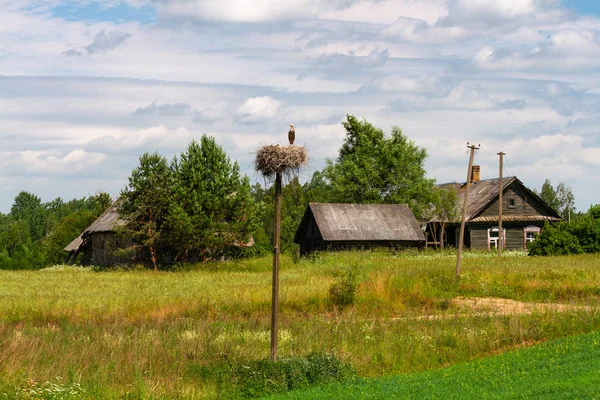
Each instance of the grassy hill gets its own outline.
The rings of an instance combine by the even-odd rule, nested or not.
[[[37,271],[0,271],[0,395],[40,390],[48,386],[57,390],[81,387],[81,398],[222,398],[229,388],[219,384],[217,377],[223,365],[234,367],[269,357],[271,259],[267,257],[243,261],[196,265],[188,271],[156,272],[145,270],[113,271],[60,267]],[[466,253],[460,283],[453,279],[455,259],[452,254],[367,252],[323,254],[296,263],[284,256],[281,275],[280,356],[299,357],[315,353],[332,354],[354,368],[358,376],[369,378],[431,370],[566,336],[593,331],[600,325],[600,269],[595,256],[535,258],[509,253],[503,260],[483,253]],[[332,287],[343,288],[341,283],[351,281],[357,285],[354,303],[342,308],[330,294]]]
[[[335,384],[269,397],[282,400],[301,399],[305,400],[316,399],[472,399],[508,399],[525,398],[548,399],[587,399],[600,398],[600,332],[566,338],[476,361],[428,372]]]

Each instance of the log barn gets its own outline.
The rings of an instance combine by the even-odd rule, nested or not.
[[[504,238],[504,244],[503,248],[511,250],[526,250],[529,242],[533,241],[540,232],[546,222],[555,222],[561,220],[560,216],[534,192],[526,187],[517,177],[507,177],[503,179],[502,204],[499,204],[499,179],[479,180],[479,166],[473,166],[473,176],[470,188],[466,219],[464,244],[466,248],[491,250],[498,247],[500,233]],[[444,234],[444,246],[457,246],[466,183],[449,183],[438,186],[455,189],[457,193],[457,209],[459,217],[458,221],[447,221]],[[428,222],[427,233],[428,246],[440,244],[441,232],[440,222],[434,219]],[[499,212],[501,206],[503,213],[503,232],[499,233]]]
[[[315,251],[381,247],[421,247],[425,245],[425,238],[421,226],[408,206],[404,204],[344,204],[310,203],[307,208],[295,235],[294,242],[300,245],[300,254],[305,255]]]
[[[123,243],[118,237],[116,231],[118,227],[125,223],[118,216],[116,204],[113,204],[99,217],[64,249],[68,254],[67,263],[71,260],[75,260],[79,254],[83,253],[83,257],[81,261],[83,265],[109,266],[119,264],[123,264],[131,262],[130,257],[119,256],[114,254],[115,250],[131,246],[131,242]]]

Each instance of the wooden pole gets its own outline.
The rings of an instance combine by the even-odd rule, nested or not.
[[[499,156],[499,220],[498,257],[502,257],[502,250],[504,246],[504,240],[502,220],[503,220],[503,157],[505,154],[504,152],[500,152],[496,154],[500,155]]]
[[[277,172],[275,186],[275,206],[274,229],[274,246],[273,267],[272,290],[271,342],[270,353],[270,361],[277,361],[278,341],[278,316],[279,304],[278,300],[279,284],[280,233],[281,210],[282,172]]]
[[[460,280],[460,271],[461,265],[462,251],[464,239],[464,233],[466,220],[466,216],[468,207],[468,200],[469,192],[472,176],[472,169],[474,158],[475,150],[479,150],[479,147],[474,145],[470,145],[467,142],[467,146],[470,150],[470,154],[467,177],[466,186],[464,197],[462,214],[460,231],[458,247],[456,267],[455,276],[456,280]]]

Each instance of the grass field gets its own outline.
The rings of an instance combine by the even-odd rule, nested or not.
[[[561,339],[556,341],[510,352],[497,356],[429,372],[328,385],[271,397],[272,400],[313,399],[455,399],[505,399],[528,398],[559,399],[600,399],[600,332],[593,333]]]
[[[46,390],[73,392],[73,398],[223,398],[224,390],[205,372],[224,364],[233,365],[268,357],[269,341],[271,260],[267,258],[203,265],[186,272],[119,271],[99,272],[88,269],[57,267],[40,271],[0,271],[0,393],[28,395]],[[353,366],[359,376],[368,377],[410,373],[443,367],[556,338],[593,331],[600,325],[600,265],[595,256],[536,258],[511,253],[501,260],[482,254],[466,254],[461,282],[453,281],[455,259],[451,254],[427,253],[390,254],[389,252],[324,254],[296,263],[283,258],[281,278],[280,353],[283,357],[303,356],[313,353],[332,353]],[[328,297],[329,287],[352,275],[359,285],[354,305],[340,310]],[[518,307],[481,303],[476,299],[489,297],[514,300]],[[545,303],[547,307],[530,307],[530,302]]]

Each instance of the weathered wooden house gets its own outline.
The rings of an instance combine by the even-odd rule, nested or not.
[[[529,242],[533,241],[540,232],[546,222],[560,221],[561,217],[536,194],[515,177],[507,177],[503,179],[502,204],[499,204],[499,179],[479,180],[479,166],[474,166],[474,173],[469,193],[464,242],[465,247],[475,249],[485,249],[490,250],[498,246],[500,234],[504,239],[504,248],[516,250],[526,250]],[[458,241],[460,222],[464,199],[465,183],[451,183],[438,186],[454,188],[458,195],[457,207],[458,221],[447,221],[444,234],[444,245],[456,246]],[[440,221],[430,220],[427,229],[427,236],[428,244],[439,244],[441,234]],[[503,233],[499,233],[499,211],[501,206],[503,211],[502,226]]]
[[[407,205],[401,204],[342,204],[310,203],[296,232],[294,242],[300,245],[300,254],[304,255],[319,250],[336,250],[356,248],[389,247],[422,247],[425,243],[425,237],[420,225]]]
[[[106,266],[126,263],[131,262],[129,258],[113,254],[117,249],[129,247],[131,243],[122,243],[118,237],[116,231],[118,227],[124,224],[117,213],[116,204],[113,204],[98,218],[64,249],[69,253],[67,261],[75,259],[79,254],[83,253],[82,265],[91,265]]]

